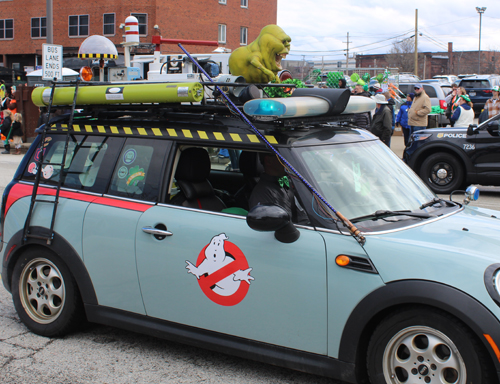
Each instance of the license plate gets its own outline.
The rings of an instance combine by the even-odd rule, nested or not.
[[[476,92],[471,92],[470,91],[469,96],[476,96]]]

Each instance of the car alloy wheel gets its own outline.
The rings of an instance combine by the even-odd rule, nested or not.
[[[21,302],[26,312],[31,319],[41,324],[51,323],[59,316],[64,306],[66,293],[66,289],[62,275],[58,268],[49,260],[41,258],[37,258],[27,263],[21,273],[19,284],[19,290]]]

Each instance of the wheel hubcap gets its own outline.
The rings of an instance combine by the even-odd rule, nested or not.
[[[38,323],[52,323],[60,314],[64,305],[66,292],[63,278],[61,272],[53,263],[46,259],[34,259],[27,264],[22,271],[19,283],[19,289],[21,302],[26,312],[30,318]]]
[[[400,331],[390,340],[384,352],[383,361],[383,371],[386,382],[393,384],[436,383],[441,384],[464,384],[466,380],[466,368],[463,360],[455,344],[444,334],[430,327],[414,326]]]
[[[438,163],[432,167],[430,176],[432,183],[442,186],[446,185],[452,182],[454,177],[454,172],[452,167],[447,163]]]

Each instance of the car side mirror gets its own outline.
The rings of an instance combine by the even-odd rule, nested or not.
[[[275,231],[275,238],[279,241],[285,243],[293,243],[300,237],[300,233],[293,224],[288,213],[282,208],[278,206],[265,204],[267,205],[258,205],[252,208],[248,213],[246,220],[249,227],[254,230],[266,232],[271,231]]]
[[[475,124],[470,124],[467,130],[467,135],[470,136],[478,133],[476,129],[477,129],[477,125]]]
[[[495,121],[490,121],[487,125],[487,130],[491,136],[499,136],[499,130],[500,122],[497,120],[493,120]]]

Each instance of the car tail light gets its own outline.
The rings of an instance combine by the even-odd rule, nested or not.
[[[448,109],[447,108],[447,104],[445,100],[441,100],[439,101],[440,103],[440,108],[444,110]]]
[[[485,90],[482,92],[487,93],[491,93],[494,91],[490,90]]]

